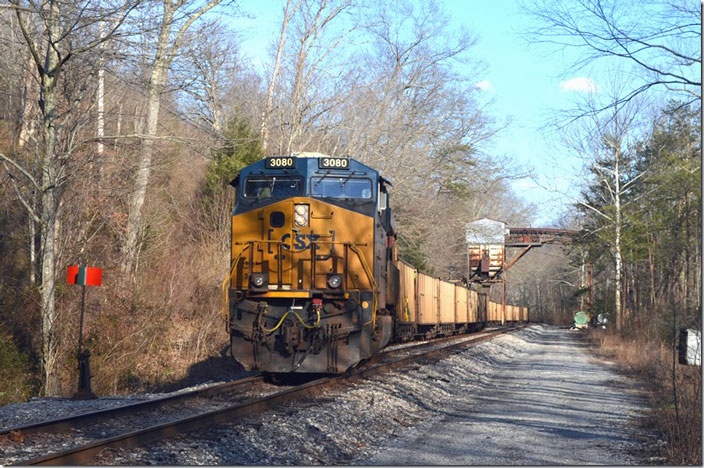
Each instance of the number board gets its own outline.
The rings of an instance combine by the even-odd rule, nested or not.
[[[266,157],[266,168],[268,169],[287,168],[291,168],[295,167],[296,159],[295,157]]]
[[[324,169],[350,169],[349,163],[349,159],[347,158],[323,157],[319,158],[319,168]]]

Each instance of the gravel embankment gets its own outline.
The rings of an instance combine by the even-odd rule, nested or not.
[[[659,441],[639,424],[644,408],[645,400],[636,382],[615,372],[611,363],[596,360],[588,351],[584,343],[574,338],[580,335],[562,329],[543,327],[532,327],[521,335],[523,352],[510,362],[501,362],[488,382],[466,398],[451,399],[443,414],[420,427],[414,433],[405,435],[369,457],[364,457],[360,462],[371,465],[614,465],[659,464],[665,460],[647,455]]]
[[[417,366],[374,378],[309,402],[300,402],[263,414],[128,451],[106,451],[96,463],[115,465],[177,465],[362,464],[366,465],[443,464],[628,464],[649,463],[642,455],[646,436],[636,425],[642,403],[631,382],[610,370],[607,364],[594,362],[569,331],[535,324],[525,330],[480,344],[433,365]],[[0,426],[17,425],[17,414],[27,413],[27,406],[50,412],[53,404],[98,405],[103,399],[91,402],[71,402],[43,399],[0,408]]]

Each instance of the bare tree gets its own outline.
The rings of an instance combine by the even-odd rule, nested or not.
[[[344,47],[357,27],[355,22],[344,22],[345,16],[351,14],[354,5],[352,0],[302,0],[289,9],[291,34],[289,40],[283,42],[283,34],[279,44],[283,49],[280,67],[281,78],[273,89],[271,84],[276,105],[271,105],[268,115],[265,109],[265,128],[267,135],[272,134],[266,146],[271,149],[276,141],[276,151],[287,154],[296,150],[324,150],[320,145],[320,137],[334,125],[334,109],[347,99],[344,83],[350,68],[347,61],[349,50]]]
[[[146,134],[143,140],[133,189],[128,204],[128,215],[125,241],[123,247],[122,271],[130,276],[134,275],[135,263],[139,247],[138,236],[141,228],[142,210],[150,176],[155,137],[157,136],[161,99],[165,89],[171,65],[183,46],[189,30],[198,19],[211,9],[220,4],[222,0],[211,0],[203,4],[197,1],[185,0],[163,0],[162,7],[159,17],[158,32],[154,49],[154,55],[148,64],[149,76],[147,87]]]
[[[241,55],[237,45],[240,38],[236,32],[225,29],[219,21],[202,30],[185,49],[181,67],[174,66],[173,74],[183,83],[182,88],[187,98],[184,104],[187,113],[195,115],[197,121],[205,122],[207,129],[216,135],[220,135],[229,112],[226,107],[225,93],[241,85],[244,78],[240,78],[248,65]]]
[[[564,47],[572,47],[582,52],[579,60],[575,62],[569,72],[583,69],[589,65],[603,62],[632,67],[633,75],[632,85],[624,89],[622,94],[592,111],[599,112],[611,106],[618,106],[651,89],[662,88],[690,96],[691,102],[699,102],[701,94],[701,2],[669,0],[630,1],[616,0],[579,0],[572,2],[556,0],[536,0],[527,4],[526,10],[540,21],[540,26],[529,32],[532,41],[549,43]]]
[[[18,199],[41,230],[40,268],[41,272],[42,361],[45,394],[57,395],[59,387],[56,365],[57,349],[55,297],[57,242],[59,227],[59,213],[62,202],[63,186],[74,175],[70,164],[73,146],[69,144],[59,145],[72,115],[80,110],[80,104],[89,93],[89,84],[97,70],[99,61],[85,62],[86,57],[114,36],[125,19],[137,5],[137,1],[93,4],[89,1],[76,3],[57,0],[41,2],[13,0],[8,6],[14,10],[25,46],[29,52],[39,80],[39,139],[38,176],[16,159],[0,154],[5,170],[29,183],[39,195],[40,206],[33,205],[17,190]],[[73,82],[74,92],[68,97],[62,88],[66,86],[65,76],[79,57],[85,60],[78,84]],[[97,25],[106,18],[112,19],[111,25],[102,35],[95,31]],[[72,74],[71,79],[79,78]]]
[[[280,64],[286,41],[288,25],[292,18],[296,13],[302,1],[299,0],[292,4],[292,0],[286,0],[286,4],[284,8],[281,29],[279,36],[274,62],[272,69],[267,91],[267,104],[262,114],[260,130],[261,141],[263,142],[263,148],[266,155],[266,144],[268,140],[270,119],[276,86],[276,82],[279,72]]]

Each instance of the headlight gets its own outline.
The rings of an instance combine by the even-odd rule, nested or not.
[[[251,283],[253,287],[260,288],[266,285],[266,278],[264,274],[258,273],[253,273],[251,277]]]
[[[301,227],[309,225],[309,205],[305,204],[296,204],[294,208],[294,225]]]
[[[331,289],[335,289],[339,287],[342,283],[342,279],[340,275],[330,275],[327,280],[327,284]]]

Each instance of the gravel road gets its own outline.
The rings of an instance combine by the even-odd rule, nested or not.
[[[510,361],[501,364],[488,382],[462,400],[453,399],[443,414],[367,458],[355,460],[357,464],[374,465],[604,465],[629,465],[659,462],[654,458],[647,458],[648,447],[655,443],[656,437],[640,428],[638,423],[644,401],[635,382],[615,372],[611,363],[596,360],[585,348],[575,332],[551,327],[531,327],[531,332],[521,334],[528,346]]]

